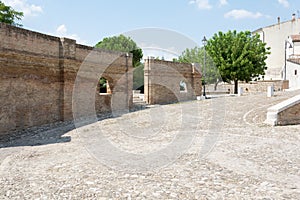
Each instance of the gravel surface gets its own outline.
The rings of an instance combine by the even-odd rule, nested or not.
[[[80,127],[72,122],[58,123],[15,133],[8,137],[1,137],[0,142],[0,199],[300,199],[300,125],[291,126],[273,127],[264,124],[267,108],[288,98],[299,93],[299,91],[292,92],[278,92],[275,97],[267,98],[265,94],[256,94],[238,97],[221,97],[198,101],[194,101],[162,106],[154,106],[150,108],[106,119],[108,116],[92,124]]]

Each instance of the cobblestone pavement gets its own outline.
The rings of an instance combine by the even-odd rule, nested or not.
[[[300,199],[300,126],[273,127],[263,124],[267,108],[300,92],[295,92],[276,93],[275,97],[267,98],[265,94],[260,94],[238,97],[217,98],[156,107],[126,114],[119,117],[104,119],[92,124],[75,129],[73,123],[61,123],[16,133],[8,138],[2,138],[0,142],[0,199]],[[180,140],[175,146],[175,150],[182,150],[177,159],[159,157],[155,166],[151,166],[145,161],[143,170],[131,166],[131,161],[117,157],[113,152],[106,154],[107,150],[98,143],[102,138],[106,138],[117,149],[130,153],[147,157],[147,153],[156,152],[163,148],[168,148],[179,134],[179,128],[186,134],[183,138],[193,135],[191,143],[183,143],[184,139]],[[98,145],[99,149],[103,151],[103,155],[96,150],[94,145]],[[107,157],[100,156],[111,155],[111,160]],[[101,128],[101,135],[96,130]]]

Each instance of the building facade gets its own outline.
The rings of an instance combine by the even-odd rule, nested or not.
[[[286,63],[286,71],[285,69],[286,75],[286,79],[289,80],[289,87],[292,89],[300,89],[300,34],[297,35],[292,35],[290,36],[291,40],[291,44],[292,48],[289,48],[289,51],[285,53],[287,53],[286,58],[287,58]]]
[[[295,35],[300,33],[300,19],[296,17],[294,13],[291,20],[283,22],[281,22],[278,16],[278,23],[267,27],[261,28],[253,32],[254,34],[256,33],[260,35],[261,40],[267,44],[267,46],[271,48],[271,54],[267,57],[266,63],[268,68],[264,77],[265,80],[283,80],[287,78],[284,73],[285,72],[286,62],[287,57],[285,56],[292,51],[290,35]]]

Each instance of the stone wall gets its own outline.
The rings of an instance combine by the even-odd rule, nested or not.
[[[247,93],[247,89],[249,93],[255,92],[267,92],[268,85],[269,86],[273,86],[275,91],[281,91],[289,88],[289,83],[286,79],[286,81],[280,80],[271,80],[269,81],[259,81],[251,83],[239,83],[239,87],[243,87],[245,93],[246,91]]]
[[[238,87],[242,87],[243,89],[243,93],[247,94],[248,93],[267,92],[268,85],[269,86],[273,86],[275,91],[282,91],[289,88],[289,82],[287,79],[286,81],[282,80],[272,80],[268,81],[261,81],[253,82],[249,83],[239,82]],[[229,84],[225,83],[223,84],[219,84],[217,90],[227,91],[231,91],[229,92],[232,93],[234,92],[234,84]],[[210,89],[210,92],[214,93],[213,89]]]
[[[201,75],[198,69],[191,64],[180,63],[167,61],[158,60],[149,58],[145,60],[145,66],[144,71],[145,75],[144,84],[145,92],[144,90],[145,97],[145,101],[149,104],[165,104],[196,99],[196,97],[201,95],[202,88],[201,81]],[[184,83],[186,87],[185,90],[180,90],[180,82]]]
[[[272,125],[291,125],[300,124],[300,95],[298,95],[294,97],[280,103],[268,109],[267,116],[265,123]]]
[[[123,53],[99,50],[95,50],[91,47],[76,44],[75,40],[55,37],[0,23],[0,99],[1,103],[0,112],[0,135],[16,130],[21,130],[29,127],[73,119],[74,101],[78,102],[82,101],[80,105],[83,107],[92,103],[94,111],[88,108],[86,113],[80,113],[86,115],[96,111],[96,113],[109,112],[112,110],[112,99],[119,99],[120,103],[116,102],[116,108],[121,109],[128,109],[132,104],[132,55],[127,55]],[[110,78],[112,89],[112,94],[103,95],[99,95],[98,85],[100,76]],[[77,87],[77,94],[74,95],[74,91]]]

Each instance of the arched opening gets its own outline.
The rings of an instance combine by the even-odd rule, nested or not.
[[[111,94],[111,90],[109,84],[109,82],[106,78],[102,77],[99,79],[99,93],[102,94]]]
[[[139,90],[141,94],[144,94],[144,65],[140,65],[140,66],[134,68],[133,73],[133,90]]]
[[[180,85],[179,83],[180,88],[180,92],[187,92],[187,87],[185,82],[184,81],[180,81]]]

